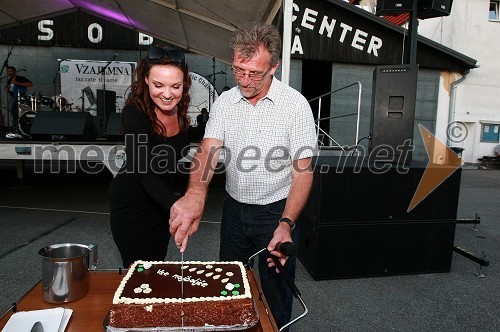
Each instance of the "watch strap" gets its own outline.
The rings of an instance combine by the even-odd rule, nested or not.
[[[287,223],[290,227],[290,230],[293,231],[295,227],[295,222],[289,218],[285,217],[281,218],[279,222],[283,222]]]

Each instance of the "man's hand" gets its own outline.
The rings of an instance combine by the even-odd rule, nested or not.
[[[187,245],[188,238],[198,230],[204,207],[205,199],[205,195],[201,194],[192,193],[188,193],[173,204],[170,210],[170,218],[169,222],[170,226],[170,232],[174,238],[176,246],[180,248],[180,252],[184,252]]]
[[[209,183],[212,177],[222,145],[222,141],[210,138],[204,138],[192,162],[192,166],[188,188],[186,195],[173,204],[170,210],[170,232],[174,237],[176,245],[183,253],[187,245],[188,237],[197,231],[203,211]]]
[[[290,226],[286,223],[280,222],[273,234],[273,237],[269,243],[267,249],[271,254],[279,259],[280,263],[284,266],[288,258],[288,256],[282,254],[276,250],[276,245],[279,243],[292,242]],[[275,266],[275,263],[272,258],[268,258],[267,261],[270,268]],[[279,273],[279,271],[276,267],[276,272]]]

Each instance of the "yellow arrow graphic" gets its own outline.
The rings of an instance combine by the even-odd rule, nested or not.
[[[462,159],[455,152],[448,147],[423,126],[419,123],[420,132],[424,142],[429,161],[410,204],[407,211],[408,213],[414,208],[462,165]]]

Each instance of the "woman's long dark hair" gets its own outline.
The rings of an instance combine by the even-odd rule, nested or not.
[[[186,62],[182,64],[167,57],[162,57],[159,59],[150,60],[147,56],[139,62],[132,79],[131,92],[126,101],[125,105],[135,104],[146,113],[152,124],[155,132],[162,136],[167,136],[166,128],[157,117],[155,110],[156,105],[151,98],[149,88],[144,79],[149,76],[151,68],[156,65],[169,65],[179,68],[183,73],[183,95],[178,105],[177,115],[179,126],[181,132],[187,133],[189,126],[189,121],[187,117],[187,112],[191,98],[189,92],[191,85],[191,79]]]

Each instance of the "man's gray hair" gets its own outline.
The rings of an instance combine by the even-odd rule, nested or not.
[[[281,38],[278,30],[274,25],[266,23],[250,22],[240,27],[234,32],[230,42],[230,46],[233,57],[234,57],[235,52],[241,53],[245,59],[250,58],[256,54],[261,44],[270,54],[269,62],[272,67],[279,62],[281,51]]]

